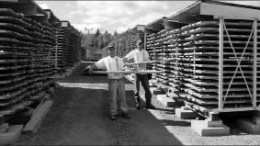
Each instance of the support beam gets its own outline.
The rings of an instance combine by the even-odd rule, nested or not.
[[[254,22],[254,42],[253,59],[254,63],[253,61],[253,107],[256,107],[257,103],[256,105],[257,101],[257,32],[258,34],[257,29],[257,19],[255,19]]]
[[[144,50],[148,49],[147,48],[147,39],[146,41],[147,36],[147,32],[145,30],[144,33]]]
[[[218,107],[221,111],[223,108],[223,40],[224,36],[223,31],[224,33],[223,29],[224,21],[223,17],[220,17],[219,20],[219,83],[218,87],[219,89],[218,91],[219,97],[218,96],[219,99],[218,103]]]

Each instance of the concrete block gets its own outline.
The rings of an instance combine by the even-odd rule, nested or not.
[[[168,107],[176,107],[174,108],[179,107],[183,106],[183,103],[178,101],[176,101],[172,98],[171,97],[167,97],[167,95],[165,94],[159,94],[155,97],[157,97],[157,100],[165,106]]]
[[[223,121],[222,120],[212,121],[208,119],[206,119],[205,121],[204,119],[204,124],[208,127],[221,127],[223,125]]]
[[[0,132],[0,145],[7,145],[14,144],[19,138],[21,134],[22,128],[23,130],[23,125],[13,125],[11,126],[10,126],[8,131],[6,132]]]
[[[169,105],[168,104],[168,102],[173,102],[173,99],[166,97],[166,95],[164,94],[158,94],[156,99],[165,106]]]
[[[197,114],[191,110],[182,109],[180,108],[176,108],[175,111],[176,116],[180,118],[181,119],[195,119],[197,116]]]
[[[191,129],[195,132],[201,136],[220,136],[229,135],[230,133],[230,128],[223,124],[216,127],[208,127],[208,122],[196,120],[192,121],[191,122]]]
[[[8,123],[4,123],[0,125],[0,132],[7,132],[9,129],[9,124]]]
[[[167,103],[167,107],[171,107],[178,108],[182,107],[184,104],[184,102],[180,101],[178,101],[174,100],[173,102],[169,102]]]
[[[259,134],[260,132],[260,125],[258,124],[253,123],[253,121],[251,121],[248,119],[241,119],[237,120],[237,125],[242,129],[249,133],[254,134]]]
[[[161,90],[157,89],[156,89],[152,91],[152,94],[156,95],[161,94],[165,94],[165,92]]]

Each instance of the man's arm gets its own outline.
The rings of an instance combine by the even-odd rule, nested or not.
[[[89,74],[92,74],[93,73],[93,69],[98,68],[94,62],[91,66],[90,64],[89,70]]]
[[[96,62],[91,65],[90,64],[89,70],[89,74],[92,74],[93,73],[93,69],[97,68],[95,69],[104,68],[105,68],[105,59],[103,58],[101,59],[100,60]]]
[[[129,60],[133,58],[133,51],[130,51],[124,58],[123,56],[123,61],[124,63],[129,61]]]

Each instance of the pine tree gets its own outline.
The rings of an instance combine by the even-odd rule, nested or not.
[[[96,38],[101,34],[99,29],[98,28],[95,34],[95,38]]]
[[[118,36],[118,32],[116,31],[115,30],[113,35],[114,37]]]

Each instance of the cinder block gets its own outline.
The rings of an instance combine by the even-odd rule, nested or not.
[[[195,121],[191,121],[191,126],[192,130],[201,136],[220,136],[229,135],[230,133],[230,128],[223,124],[216,127],[209,127],[208,125],[209,123],[204,121],[194,120]]]
[[[169,105],[168,104],[168,102],[173,102],[173,100],[165,96],[167,95],[163,94],[158,94],[157,96],[157,100],[165,106]]]
[[[174,100],[173,102],[169,102],[167,103],[167,107],[171,107],[178,108],[182,107],[184,104],[184,102],[180,101],[178,101]]]
[[[156,95],[161,94],[165,94],[165,92],[159,89],[156,89],[152,91],[152,94]]]
[[[175,100],[171,98],[166,96],[166,94],[159,94],[155,97],[157,97],[157,100],[165,106],[168,107],[176,107],[174,108],[179,107],[183,106],[184,105],[180,102],[176,101]]]
[[[204,120],[205,125],[208,127],[221,127],[223,125],[223,121],[222,120],[212,121],[208,119]]]
[[[191,110],[184,109],[180,108],[176,108],[175,111],[176,116],[180,118],[181,119],[195,119],[197,116],[197,114]]]
[[[252,123],[254,122],[247,119],[240,119],[238,120],[237,121],[237,125],[242,129],[249,133],[254,134],[259,134],[260,132],[260,125],[258,124]]]
[[[6,132],[0,132],[0,145],[7,145],[14,144],[19,138],[21,134],[22,128],[23,130],[23,125],[13,125],[11,126],[10,126],[8,131]]]

